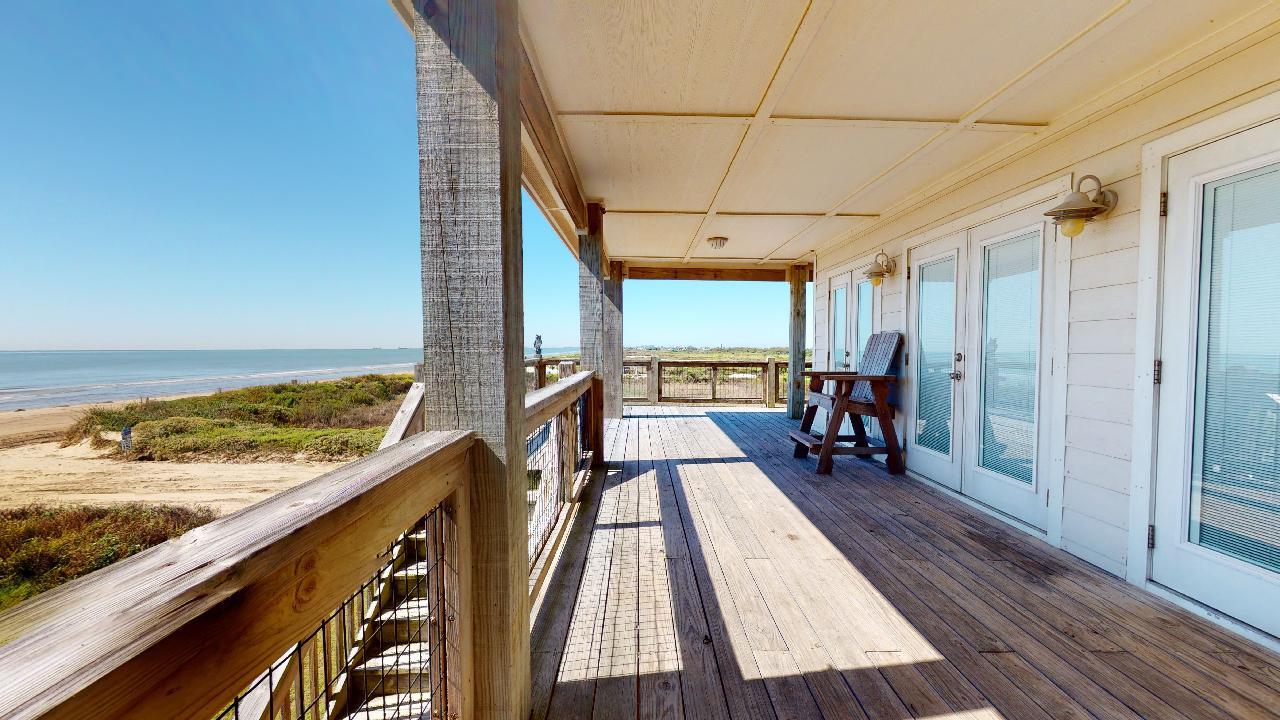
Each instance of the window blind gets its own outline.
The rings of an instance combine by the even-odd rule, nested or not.
[[[1273,322],[1280,304],[1280,163],[1205,185],[1201,243],[1200,285],[1198,303],[1196,391],[1189,534],[1190,541],[1274,571],[1280,571],[1280,464],[1280,336]]]

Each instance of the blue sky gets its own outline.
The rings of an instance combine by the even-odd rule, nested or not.
[[[142,1],[6,0],[0,9],[0,245],[0,349],[235,348],[416,346],[421,343],[415,98],[412,41],[387,4],[362,0],[221,0],[212,4]],[[782,345],[786,343],[787,289],[782,283],[692,283],[629,281],[624,288],[626,345]],[[577,345],[577,266],[531,203],[525,203],[526,339],[541,333],[547,346]]]

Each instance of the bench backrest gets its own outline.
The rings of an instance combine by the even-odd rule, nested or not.
[[[874,334],[869,338],[857,368],[858,373],[869,375],[896,375],[898,371],[898,362],[903,342],[903,335],[895,331],[883,331]],[[855,383],[849,398],[857,402],[874,402],[870,384],[864,381]],[[896,405],[896,392],[890,391],[890,403]]]

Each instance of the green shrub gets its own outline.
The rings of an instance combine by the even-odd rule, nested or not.
[[[227,460],[290,459],[296,456],[329,460],[351,459],[374,451],[413,379],[407,375],[370,375],[325,382],[269,385],[222,392],[206,396],[142,402],[115,407],[89,409],[67,433],[63,444],[71,444],[89,438],[95,448],[113,448],[116,442],[104,438],[104,432],[118,432],[125,426],[133,427],[133,450],[117,454],[133,459],[178,460],[217,459]]]
[[[30,505],[22,508],[0,510],[0,609],[4,609],[38,593],[113,563],[213,520],[217,516],[212,509],[131,503],[113,506],[63,506]]]

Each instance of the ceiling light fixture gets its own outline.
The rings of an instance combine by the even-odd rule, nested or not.
[[[872,266],[866,271],[865,276],[873,286],[880,286],[885,278],[893,275],[896,270],[896,260],[888,256],[884,251],[879,251],[874,259]]]
[[[719,250],[725,247],[728,241],[728,238],[724,236],[713,236],[707,238],[707,242],[711,247],[712,249]]]
[[[1098,177],[1094,175],[1085,175],[1079,179],[1074,190],[1068,193],[1060,203],[1043,214],[1052,218],[1064,236],[1074,238],[1083,232],[1085,223],[1112,210],[1116,204],[1118,197],[1114,191],[1104,189]],[[1093,196],[1089,197],[1082,189],[1084,182],[1091,179],[1098,187]]]

